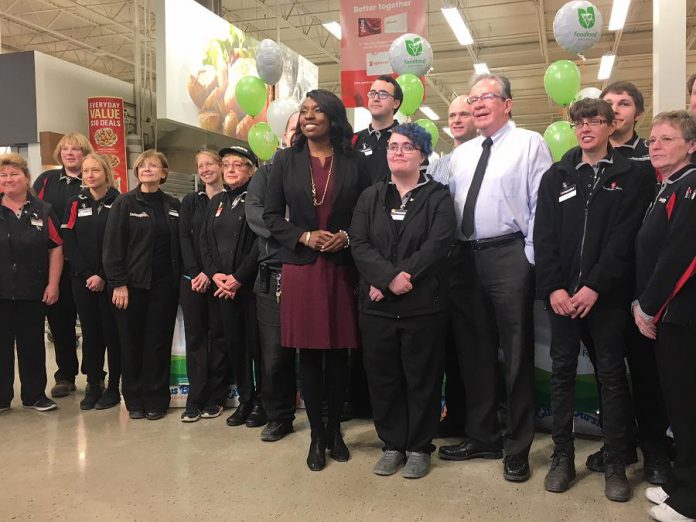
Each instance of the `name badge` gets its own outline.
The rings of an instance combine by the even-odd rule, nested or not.
[[[130,212],[129,215],[130,217],[143,218],[149,218],[149,216],[147,212],[142,212],[138,213],[134,212]]]
[[[93,214],[93,210],[90,206],[89,208],[82,208],[78,209],[78,217],[92,216],[91,215]]]
[[[169,212],[168,212],[170,216],[177,217],[178,219],[179,215],[178,211],[171,209],[170,208]]]
[[[372,148],[368,147],[366,147],[359,150],[366,156],[368,156],[372,155],[373,151]]]
[[[573,185],[571,186],[566,188],[561,191],[559,198],[559,202],[563,202],[576,196],[576,187],[577,186]]]
[[[43,222],[41,219],[32,217],[30,220],[31,225],[36,227],[40,229],[43,227]]]
[[[398,221],[403,221],[405,218],[407,210],[403,209],[392,209],[391,212],[391,216],[393,220]]]
[[[216,218],[220,216],[223,210],[223,203],[221,202],[220,201],[219,205],[216,210],[215,215]]]

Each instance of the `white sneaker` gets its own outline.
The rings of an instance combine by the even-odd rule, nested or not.
[[[669,496],[662,487],[648,487],[645,491],[645,495],[648,500],[653,503],[658,505],[663,503],[667,500]]]
[[[664,503],[653,507],[650,509],[650,514],[653,519],[662,522],[696,522],[695,519],[685,517]]]

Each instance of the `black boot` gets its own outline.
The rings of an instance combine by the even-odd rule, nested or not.
[[[576,472],[574,462],[574,449],[556,448],[552,456],[552,461],[544,482],[544,486],[547,491],[560,493],[568,490],[572,481],[576,478]]]
[[[102,389],[98,386],[91,386],[88,392],[86,392],[85,397],[81,400],[80,405],[80,410],[90,410],[95,408],[95,406],[102,396]]]
[[[340,462],[347,462],[350,458],[350,454],[348,449],[343,440],[339,424],[338,426],[329,430],[328,439],[328,448],[330,451],[330,457],[334,460]]]
[[[326,454],[325,456],[326,446],[325,437],[322,435],[312,435],[312,439],[310,445],[306,462],[310,470],[315,471],[319,471],[323,470],[326,464]]]
[[[626,465],[623,456],[612,455],[604,453],[605,465],[605,496],[610,500],[617,502],[625,502],[631,499],[631,488],[626,475]]]

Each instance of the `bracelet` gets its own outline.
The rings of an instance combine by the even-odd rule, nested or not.
[[[309,243],[311,238],[311,231],[307,231],[305,235],[305,244],[308,248],[309,247]]]
[[[348,233],[344,230],[340,229],[339,232],[343,233],[345,235],[347,242],[345,246],[344,245],[344,249],[349,247],[350,245],[350,237]]]

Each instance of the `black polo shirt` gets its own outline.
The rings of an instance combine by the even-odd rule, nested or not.
[[[387,186],[386,199],[387,210],[391,213],[392,220],[398,233],[401,229],[402,223],[408,210],[410,203],[413,202],[416,195],[424,185],[428,182],[428,178],[421,174],[417,185],[402,198],[395,184],[390,181]]]
[[[606,167],[613,164],[613,158],[612,160],[613,151],[610,149],[606,157],[598,161],[596,165],[591,165],[581,160],[574,168],[578,171],[580,190],[585,202],[589,201],[595,189],[595,185],[597,181]]]
[[[400,124],[395,119],[390,126],[384,129],[378,130],[373,129],[371,123],[367,128],[355,134],[353,142],[359,163],[369,173],[373,184],[379,181],[383,181],[387,182],[390,178],[390,171],[387,163],[386,152],[387,143],[393,129]]]
[[[654,168],[651,163],[648,148],[646,142],[634,131],[633,135],[630,140],[623,144],[614,147],[614,151],[618,152],[625,158],[629,160],[636,165],[638,169],[649,174],[652,178],[656,178],[656,173]]]

